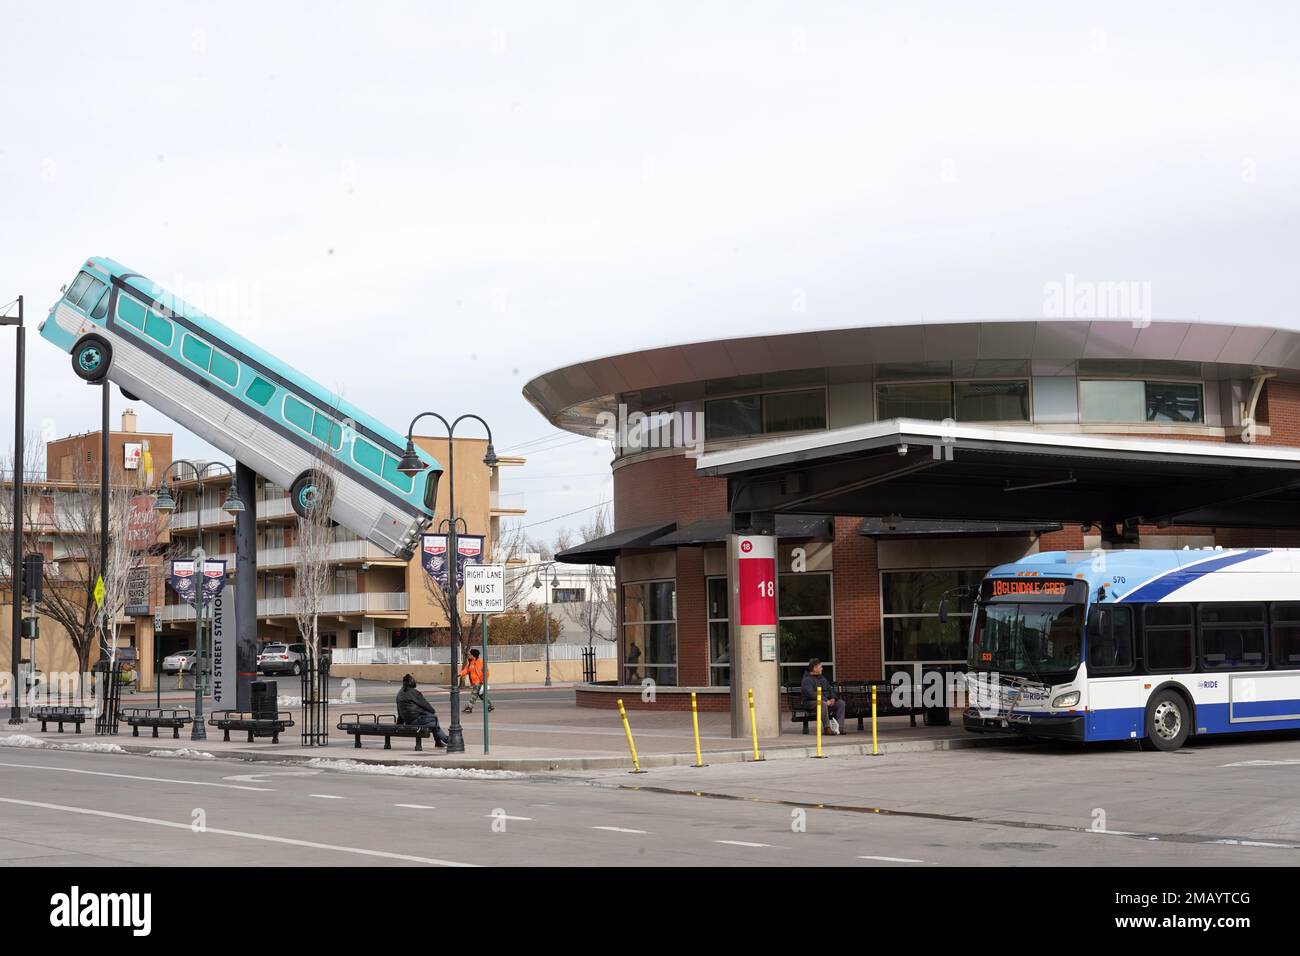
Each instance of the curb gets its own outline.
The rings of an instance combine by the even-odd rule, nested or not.
[[[405,759],[366,755],[349,744],[341,747],[323,747],[313,754],[287,754],[270,751],[206,751],[216,758],[285,765],[299,765],[322,759],[346,760],[361,764],[406,768],[512,771],[526,773],[632,769],[631,757],[618,755],[543,757],[515,757],[469,756],[461,758]],[[1024,738],[1000,735],[971,736],[882,743],[879,748],[881,756],[1022,745],[1027,742]],[[78,742],[75,735],[47,735],[53,743],[112,743],[128,754],[149,756],[167,748],[121,742],[120,738],[91,736]],[[642,769],[692,766],[695,758],[693,753],[644,754],[639,761]],[[767,761],[809,758],[816,754],[815,745],[776,748],[760,752]],[[752,749],[703,752],[706,765],[752,762]],[[823,754],[830,759],[866,756],[870,754],[870,743],[823,745]]]

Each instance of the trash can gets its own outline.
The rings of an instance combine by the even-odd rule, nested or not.
[[[924,711],[924,724],[927,726],[949,726],[951,722],[949,710],[945,705],[940,707],[927,707]]]
[[[276,681],[263,681],[251,682],[251,696],[250,703],[253,719],[275,719],[278,711],[278,685]]]

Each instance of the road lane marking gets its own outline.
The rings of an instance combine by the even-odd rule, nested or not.
[[[515,816],[504,814],[498,814],[490,813],[485,815],[487,818],[500,820],[515,821],[523,821],[528,822],[532,821],[532,818],[521,816]]]
[[[1300,765],[1300,759],[1284,759],[1280,760],[1264,759],[1254,759],[1224,764],[1220,767],[1232,768],[1241,767],[1255,767],[1288,766]]]
[[[402,808],[429,810],[437,809],[434,806],[408,803],[399,803],[394,805],[395,807]]]
[[[613,826],[592,826],[591,829],[613,832],[642,835],[648,835],[648,831],[637,829],[628,828]]]
[[[321,770],[296,770],[294,771],[285,771],[263,772],[247,774],[224,776],[223,780],[253,783],[270,782],[263,778],[274,776],[312,776],[320,774]]]
[[[772,845],[755,842],[728,840],[716,840],[712,842],[719,844],[755,848],[770,848]]]
[[[265,834],[206,827],[198,834],[209,834],[366,856],[451,867],[473,867],[477,864],[430,858],[359,847],[330,844]],[[183,823],[107,811],[42,802],[0,797],[0,803],[59,811],[68,813],[106,818],[194,832],[192,823]]]
[[[345,799],[343,796],[326,794],[314,794],[309,794],[310,797],[322,799],[340,800]]]
[[[159,782],[198,786],[204,786],[258,792],[275,792],[274,788],[251,786],[244,786],[217,782],[164,778],[54,766],[44,765],[32,765],[0,762],[0,767],[42,770],[152,782]]]
[[[1252,847],[1273,848],[1300,849],[1300,845],[1294,844],[1259,841],[1228,839],[1217,839],[1219,840],[1205,841],[1209,844],[1230,845]]]
[[[905,863],[921,863],[925,861],[917,859],[905,858],[899,858],[887,856],[877,856],[867,855],[857,857],[860,859],[888,862]]]

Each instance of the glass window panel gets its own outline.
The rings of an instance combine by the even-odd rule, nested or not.
[[[1114,671],[1131,669],[1133,662],[1132,627],[1131,611],[1127,608],[1110,607],[1101,609],[1099,617],[1099,634],[1088,633],[1088,666],[1093,669]]]
[[[1263,627],[1235,626],[1215,626],[1202,628],[1202,653],[1204,666],[1209,669],[1255,667],[1263,666],[1265,662],[1265,631]]]
[[[778,432],[821,429],[826,428],[826,403],[824,390],[816,390],[766,394],[762,400],[765,432]]]
[[[1007,382],[954,382],[956,410],[957,421],[1027,421],[1029,413],[1029,390],[1027,381],[1011,381]]]
[[[649,615],[648,620],[665,621],[675,621],[675,581],[658,581],[648,583],[648,599],[647,608]]]
[[[710,663],[714,665],[729,665],[729,624],[725,622],[715,622],[709,623]]]
[[[1146,382],[1145,387],[1145,417],[1147,421],[1187,423],[1199,423],[1203,421],[1203,398],[1201,385],[1190,383],[1176,383]]]
[[[101,293],[106,287],[104,283],[99,280],[92,277],[89,283],[85,288],[79,299],[77,304],[84,310],[89,311],[99,299]]]
[[[117,319],[143,332],[146,309],[136,301],[125,295],[119,294],[117,308]]]
[[[1273,633],[1273,641],[1272,662],[1274,667],[1290,669],[1300,667],[1300,626],[1288,624],[1279,624],[1274,626]]]
[[[182,356],[188,361],[206,372],[209,368],[212,352],[211,347],[193,336],[186,334],[182,340]]]
[[[951,383],[939,383],[907,384],[878,384],[876,388],[877,398],[877,416],[879,420],[898,418],[909,418],[940,421],[953,416]]]
[[[1074,377],[1035,377],[1033,381],[1033,420],[1040,423],[1073,423],[1079,420],[1078,401],[1078,384]]]
[[[728,579],[724,577],[715,577],[707,579],[708,615],[709,620],[729,620],[729,598]]]
[[[353,458],[362,467],[376,475],[381,473],[383,466],[384,454],[375,446],[362,438],[355,438],[353,448]]]
[[[81,297],[89,286],[93,278],[88,273],[80,272],[65,294],[65,298],[70,304],[77,305]]]
[[[1161,604],[1146,605],[1144,620],[1147,627],[1172,626],[1185,626],[1190,627],[1192,623],[1192,616],[1191,607],[1187,605]]]
[[[1262,624],[1264,620],[1264,606],[1256,604],[1235,604],[1223,605],[1207,604],[1200,606],[1200,618],[1203,624],[1228,623],[1249,623]]]
[[[1085,380],[1079,382],[1083,422],[1139,422],[1144,419],[1145,399],[1145,384],[1140,381],[1118,381]]]
[[[110,296],[106,287],[99,297],[91,312],[92,317],[96,319],[103,319],[107,316],[108,303]]]
[[[214,350],[211,366],[211,372],[217,379],[232,387],[236,385],[238,380],[238,365],[232,359],[220,352]]]
[[[826,573],[780,574],[778,584],[779,618],[791,617],[828,616],[832,614],[831,584],[831,575]]]
[[[409,493],[413,486],[413,476],[401,473],[398,469],[398,459],[385,455],[383,465],[382,476],[386,481],[405,493]]]
[[[246,392],[246,396],[253,402],[261,406],[266,406],[274,394],[275,389],[272,384],[259,377],[255,377]]]
[[[646,640],[646,660],[647,664],[676,665],[676,625],[669,623],[644,625]]]
[[[951,617],[946,623],[941,624],[936,617],[918,617],[884,618],[883,625],[885,659],[892,662],[965,660],[966,655],[966,638],[969,618],[963,615]]]
[[[962,572],[950,569],[928,569],[912,571],[888,572],[883,575],[882,611],[886,614],[937,614],[939,602],[946,592],[964,583]],[[950,601],[951,610],[963,613],[969,612],[973,598],[965,598],[964,602]]]
[[[173,330],[172,323],[151,310],[147,310],[145,318],[145,334],[166,346],[170,346],[173,338]]]
[[[306,433],[310,433],[314,416],[313,410],[308,406],[293,396],[289,395],[285,397],[284,408],[284,415],[289,422]]]
[[[780,660],[782,665],[805,665],[812,656],[828,662],[833,658],[832,639],[832,623],[830,619],[782,620],[779,625],[780,639]]]
[[[331,429],[332,421],[328,416],[316,411],[312,427],[312,435],[317,439],[323,443],[330,443]]]
[[[1147,667],[1150,672],[1189,670],[1192,666],[1192,632],[1190,628],[1173,628],[1169,629],[1146,630]]]
[[[626,625],[646,620],[645,587],[640,584],[624,585],[624,608],[623,619]]]
[[[707,440],[725,439],[760,434],[762,430],[761,401],[758,394],[727,399],[713,400],[705,402],[705,428]]]
[[[1272,606],[1271,614],[1273,621],[1283,621],[1300,622],[1300,604],[1276,604]]]

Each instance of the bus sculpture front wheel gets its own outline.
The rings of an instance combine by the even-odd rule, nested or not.
[[[74,372],[86,382],[96,383],[103,381],[111,364],[112,358],[112,347],[108,341],[101,337],[93,334],[84,337],[73,347],[71,355]]]
[[[1183,696],[1172,690],[1164,690],[1153,695],[1147,707],[1145,723],[1146,734],[1143,744],[1146,749],[1165,751],[1175,751],[1183,745],[1191,733],[1191,709]]]
[[[328,487],[327,478],[315,471],[307,471],[298,476],[293,483],[290,490],[290,499],[294,511],[300,518],[310,518],[314,508]]]

